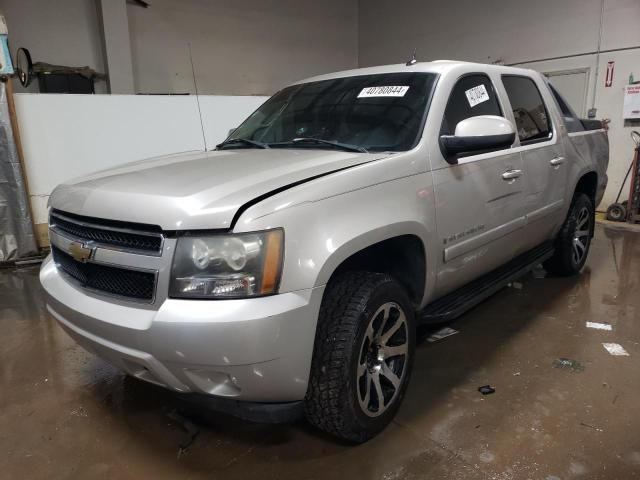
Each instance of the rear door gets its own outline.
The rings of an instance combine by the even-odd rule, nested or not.
[[[437,233],[441,255],[439,261],[435,294],[442,295],[505,263],[513,257],[524,223],[522,207],[522,180],[517,173],[522,171],[521,153],[513,153],[510,148],[494,152],[473,155],[459,158],[456,164],[448,163],[439,147],[439,135],[454,134],[456,125],[464,119],[479,115],[505,115],[492,80],[485,73],[470,73],[456,79],[451,87],[439,85],[446,93],[437,92],[437,98],[448,98],[446,104],[434,104],[430,117],[442,119],[440,131],[436,128],[429,148],[435,197]],[[479,97],[472,95],[480,90],[487,93]],[[515,178],[509,178],[508,172],[516,172]]]
[[[518,75],[502,75],[502,81],[510,106],[511,114],[516,127],[522,156],[523,204],[526,218],[525,235],[522,242],[518,247],[517,253],[521,253],[534,247],[551,238],[557,225],[562,222],[568,167],[563,145],[560,137],[564,128],[555,108],[549,89],[541,78]]]

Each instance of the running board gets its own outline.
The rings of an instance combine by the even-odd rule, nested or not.
[[[437,323],[450,321],[458,317],[504,287],[513,280],[520,277],[529,271],[536,265],[543,262],[552,256],[554,252],[553,243],[549,242],[535,248],[487,274],[438,299],[426,306],[419,314],[419,323]]]

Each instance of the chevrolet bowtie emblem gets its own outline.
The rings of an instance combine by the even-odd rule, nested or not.
[[[93,252],[93,248],[86,246],[79,242],[71,242],[69,246],[69,253],[76,261],[85,263],[90,259]]]

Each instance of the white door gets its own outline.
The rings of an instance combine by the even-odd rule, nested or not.
[[[586,118],[586,114],[588,77],[588,69],[570,70],[546,73],[546,75],[551,83],[560,93],[573,109],[579,118]]]

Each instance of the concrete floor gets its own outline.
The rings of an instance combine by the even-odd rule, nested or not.
[[[419,345],[411,386],[397,419],[382,435],[360,447],[347,446],[319,433],[302,422],[293,425],[271,426],[250,424],[193,408],[164,390],[128,378],[75,345],[46,314],[35,268],[0,273],[0,478],[237,479],[313,479],[318,478],[391,479],[628,479],[640,476],[640,364],[640,234],[599,227],[588,264],[580,277],[564,279],[527,277],[500,292],[452,325],[461,332],[438,342]],[[603,342],[620,343],[630,356],[612,356],[602,347]],[[185,429],[199,429],[199,435],[185,451],[178,446],[189,437]],[[612,332],[586,328],[587,321],[611,323]],[[497,388],[493,395],[483,396],[476,390],[487,383]],[[556,361],[562,357],[580,363],[573,366]]]

